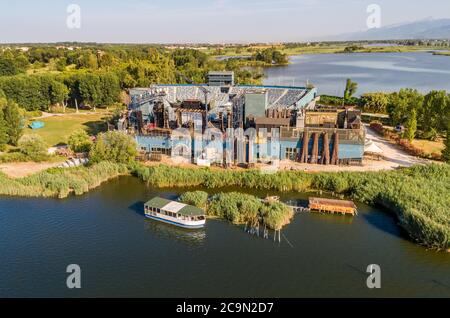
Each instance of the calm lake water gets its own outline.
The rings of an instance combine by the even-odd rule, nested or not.
[[[264,69],[266,74],[265,85],[289,85],[304,86],[307,81],[317,86],[320,94],[343,96],[346,78],[350,78],[359,84],[357,95],[367,92],[382,91],[390,92],[399,90],[403,88],[415,88],[425,93],[431,90],[437,90],[444,89],[450,91],[450,57],[434,55],[426,52],[416,52],[412,53],[365,53],[343,54],[324,54],[292,56],[290,65],[283,67],[273,67]]]
[[[86,296],[211,297],[356,297],[425,296],[450,297],[450,255],[427,250],[408,241],[400,231],[394,219],[384,212],[359,204],[359,215],[353,218],[349,217],[309,214],[298,214],[293,222],[283,230],[282,242],[278,243],[246,234],[242,228],[217,220],[208,220],[206,229],[190,231],[145,219],[142,212],[143,202],[156,194],[175,199],[179,192],[174,190],[167,192],[148,188],[140,181],[131,177],[124,177],[112,181],[85,195],[62,200],[42,199],[0,198],[0,297],[23,296]],[[80,264],[82,272],[82,289],[69,291],[65,285],[67,264]],[[366,267],[370,264],[380,264],[382,272],[382,289],[369,291],[366,286]],[[301,200],[307,197],[300,194],[282,194],[282,200],[295,199]],[[262,197],[268,193],[256,193]]]

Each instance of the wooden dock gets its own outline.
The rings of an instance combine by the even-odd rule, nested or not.
[[[334,214],[335,213],[346,215],[346,214],[355,215],[357,214],[357,207],[352,201],[338,200],[321,198],[311,197],[309,200],[309,209],[311,212],[330,213]]]

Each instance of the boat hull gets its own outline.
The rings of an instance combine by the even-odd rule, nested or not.
[[[179,227],[185,228],[188,229],[197,229],[202,228],[204,227],[206,222],[204,221],[193,222],[187,223],[183,223],[158,217],[156,216],[148,215],[146,214],[145,216],[150,219],[157,221],[163,222],[169,224]]]

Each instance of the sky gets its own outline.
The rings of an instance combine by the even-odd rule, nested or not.
[[[258,0],[85,0],[0,0],[0,43],[21,43],[70,41],[114,43],[237,43],[260,42],[285,42],[306,41],[331,35],[367,30],[367,7],[371,4],[378,4],[381,9],[381,26],[413,21],[431,17],[436,18],[450,18],[450,0],[444,0]],[[77,4],[80,9],[80,28],[69,28],[66,23],[70,15],[67,11],[69,4]]]

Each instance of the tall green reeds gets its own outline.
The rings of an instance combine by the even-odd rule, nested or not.
[[[221,193],[213,195],[208,202],[208,193],[201,191],[187,192],[180,197],[180,201],[188,204],[192,204],[206,209],[207,215],[213,216],[225,219],[234,224],[246,224],[251,227],[255,227],[260,223],[265,224],[269,229],[279,230],[290,222],[293,216],[293,210],[286,205],[280,202],[264,202],[252,195],[237,192]]]
[[[307,173],[286,171],[273,174],[265,174],[255,170],[235,171],[224,170],[214,171],[207,168],[201,169],[194,169],[166,166],[162,165],[151,167],[136,166],[133,170],[134,174],[140,177],[150,185],[156,187],[173,187],[200,186],[210,188],[219,188],[231,186],[266,190],[303,192],[314,190],[322,190],[346,195],[358,201],[373,205],[379,205],[395,214],[400,224],[409,234],[413,240],[428,247],[448,250],[450,246],[450,164],[433,164],[431,165],[417,166],[392,171],[370,172]],[[230,219],[235,220],[233,209],[229,209]]]
[[[54,168],[26,177],[18,179],[12,179],[1,173],[0,174],[0,195],[20,196],[29,197],[52,197],[65,198],[72,192],[77,195],[80,195],[108,180],[128,172],[127,166],[108,162],[104,162],[88,167],[66,168]]]

